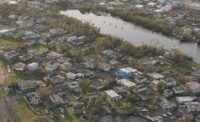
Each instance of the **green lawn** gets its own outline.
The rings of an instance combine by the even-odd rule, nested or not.
[[[60,122],[78,122],[78,120],[77,116],[75,116],[72,112],[71,108],[67,107],[65,110],[65,115],[64,113],[65,117],[65,118],[60,120]]]
[[[18,42],[7,39],[0,38],[0,47],[12,48],[13,47],[20,45],[20,42]]]
[[[39,116],[32,112],[31,109],[30,110],[26,103],[24,99],[20,99],[18,105],[17,104],[14,108],[14,110],[16,114],[20,120],[20,122],[35,122],[33,121],[39,117]]]
[[[21,82],[27,80],[41,80],[44,76],[44,74],[42,73],[34,73],[28,74],[20,73],[8,72],[7,66],[5,61],[0,60],[0,66],[3,70],[6,76],[6,78],[3,84],[0,85],[3,87],[7,86],[14,82]]]

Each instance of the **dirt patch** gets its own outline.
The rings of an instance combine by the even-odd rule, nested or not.
[[[2,68],[2,65],[0,63],[0,85],[3,83],[6,78],[6,74],[4,72]]]

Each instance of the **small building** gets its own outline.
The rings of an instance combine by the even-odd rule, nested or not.
[[[162,83],[162,81],[160,80],[153,80],[151,83],[151,88],[152,86],[153,90],[157,91],[158,89],[158,84]]]
[[[193,82],[188,82],[187,81],[186,86],[193,94],[198,95],[200,92],[200,84],[197,82],[191,81]]]
[[[175,109],[176,105],[176,104],[171,102],[167,99],[166,98],[162,98],[160,104],[159,102],[160,107],[164,110],[163,111],[167,112],[165,111],[171,111]]]
[[[134,87],[136,86],[136,84],[127,79],[121,79],[117,81],[117,83],[127,88]]]
[[[163,92],[163,96],[166,98],[172,97],[173,95],[173,91],[170,89],[165,89]]]
[[[45,70],[49,71],[53,71],[57,69],[58,69],[60,64],[56,62],[52,61],[48,62],[45,66]]]
[[[157,80],[165,78],[164,77],[164,76],[158,73],[148,73],[147,75],[151,78]]]
[[[110,71],[111,67],[111,65],[106,63],[101,63],[103,62],[99,63],[98,64],[98,69],[102,71],[106,71],[104,72]]]
[[[167,78],[161,81],[167,86],[170,87],[176,86],[176,80],[172,78]]]
[[[172,89],[175,95],[179,95],[185,93],[185,90],[181,87],[177,86],[179,87],[172,87]]]
[[[121,78],[133,78],[137,76],[138,75],[138,71],[137,70],[130,67],[128,67],[120,69],[117,73]]]
[[[23,92],[33,92],[35,90],[36,86],[36,85],[34,81],[26,81],[22,82],[19,82],[18,85],[19,89]]]
[[[36,62],[29,64],[28,67],[29,72],[30,71],[34,71],[38,69],[39,64]]]
[[[26,64],[21,62],[17,62],[19,63],[15,63],[12,67],[14,70],[19,71],[24,71]]]
[[[53,52],[49,52],[46,56],[46,58],[51,60],[59,58],[62,56],[60,53]]]
[[[197,97],[187,96],[179,96],[181,97],[177,97],[175,98],[178,104],[185,104],[193,102],[196,98]]]
[[[186,103],[187,109],[187,111],[190,112],[200,112],[200,102],[192,102],[187,104]]]
[[[52,106],[57,106],[64,103],[63,99],[59,96],[55,94],[49,96],[50,100],[50,102],[54,105]]]
[[[64,33],[64,29],[62,28],[58,28],[56,29],[51,29],[50,32],[51,34],[56,35],[60,35]]]
[[[83,114],[85,110],[85,104],[82,102],[73,102],[72,106],[72,110],[74,114]]]
[[[79,36],[81,37],[73,36],[71,38],[70,36],[67,40],[69,43],[75,46],[77,46],[83,44],[85,42],[83,41],[85,38],[85,36]]]
[[[31,104],[37,105],[41,103],[40,95],[38,93],[34,92],[29,92],[31,93],[27,93],[26,96]]]
[[[114,87],[114,91],[119,94],[126,94],[127,92],[127,88],[123,87]]]
[[[62,84],[64,81],[65,79],[66,78],[60,75],[56,75],[56,76],[50,79],[50,83],[53,85],[55,85]]]
[[[68,86],[70,89],[74,89],[79,87],[79,83],[76,82],[72,82],[68,84]]]
[[[112,90],[109,90],[105,91],[106,94],[110,100],[110,101],[114,102],[118,102],[122,101],[122,96],[121,96],[114,91]]]

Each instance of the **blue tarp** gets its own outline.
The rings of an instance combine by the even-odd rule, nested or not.
[[[37,35],[32,35],[34,36],[29,36],[29,39],[39,39],[39,36]]]

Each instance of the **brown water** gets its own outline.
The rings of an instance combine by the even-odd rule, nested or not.
[[[144,44],[152,45],[157,47],[161,46],[167,49],[172,49],[170,48],[176,47],[184,53],[193,58],[195,62],[200,63],[200,46],[199,46],[195,43],[183,43],[176,39],[169,38],[159,33],[153,32],[133,24],[122,20],[118,18],[110,16],[111,15],[104,15],[98,16],[92,13],[89,13],[83,14],[78,10],[68,10],[66,11],[61,11],[61,14],[78,19],[84,22],[88,22],[96,27],[100,28],[100,32],[103,34],[109,34],[116,37],[122,38],[132,43],[133,44],[138,46]]]

